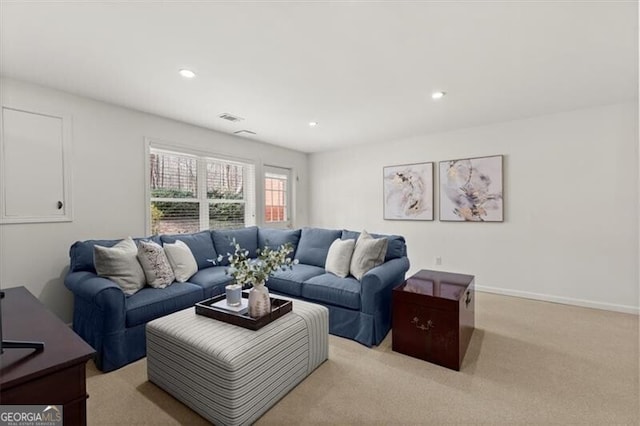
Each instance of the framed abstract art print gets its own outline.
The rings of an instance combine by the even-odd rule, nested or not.
[[[434,162],[383,167],[384,220],[425,220],[429,221],[434,219],[433,198],[433,190]]]
[[[504,221],[503,202],[503,155],[443,161],[439,163],[439,196],[440,221],[500,222]]]

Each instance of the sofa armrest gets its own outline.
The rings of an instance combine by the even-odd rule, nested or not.
[[[74,295],[76,299],[74,309],[74,330],[76,327],[76,322],[88,321],[90,316],[94,321],[98,318],[102,318],[101,333],[107,333],[111,331],[120,330],[125,328],[125,295],[119,286],[114,282],[108,279],[97,276],[95,273],[84,271],[69,273],[65,279],[65,285]]]
[[[120,290],[120,289],[116,283],[106,278],[99,277],[94,273],[86,271],[70,272],[65,278],[65,285],[69,290],[73,292],[75,297],[80,297],[90,302],[95,300],[100,294],[100,293],[109,289]]]
[[[382,310],[386,311],[391,309],[391,292],[393,288],[402,283],[410,266],[407,256],[390,260],[372,269],[363,275],[361,282],[361,308],[362,312],[372,314]]]

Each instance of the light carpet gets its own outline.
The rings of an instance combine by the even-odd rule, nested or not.
[[[349,340],[330,335],[329,359],[260,418],[257,424],[484,424],[621,424],[640,425],[639,346],[639,316],[489,294],[476,293],[476,327],[460,373],[391,351],[391,333],[378,347],[368,348]],[[90,361],[87,367],[87,386],[90,397],[87,404],[89,424],[149,425],[174,424],[194,425],[207,424],[205,420],[146,379],[146,358],[113,372],[101,374]]]

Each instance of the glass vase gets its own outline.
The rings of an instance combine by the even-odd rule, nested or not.
[[[225,289],[227,305],[231,307],[236,307],[241,305],[242,295],[242,286],[237,284],[226,285]]]

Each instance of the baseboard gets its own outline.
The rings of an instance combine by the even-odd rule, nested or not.
[[[475,285],[475,289],[478,291],[497,294],[524,298],[571,305],[598,309],[626,313],[638,315],[640,314],[640,308],[636,306],[614,304],[578,299],[529,292],[523,291],[503,289],[499,288]]]

